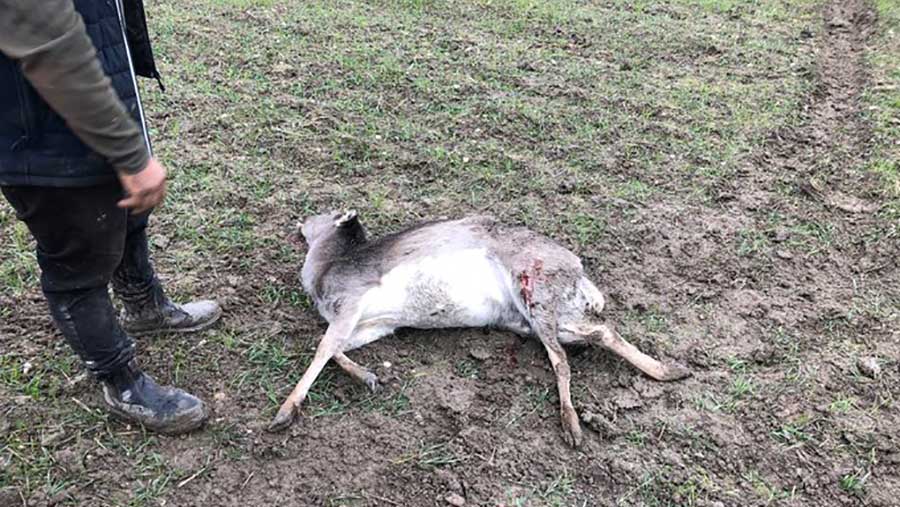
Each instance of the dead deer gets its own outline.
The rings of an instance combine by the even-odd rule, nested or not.
[[[617,354],[654,379],[665,382],[689,376],[688,370],[678,365],[666,365],[645,354],[624,339],[598,317],[604,306],[604,296],[585,275],[578,256],[546,237],[522,227],[506,227],[490,217],[479,216],[428,223],[370,242],[355,212],[315,215],[305,221],[299,230],[309,246],[301,276],[303,286],[329,325],[309,366],[269,426],[271,432],[288,428],[314,381],[331,358],[354,378],[376,390],[379,382],[374,374],[346,357],[345,353],[374,341],[402,327],[419,328],[495,327],[540,339],[547,352],[557,379],[564,439],[569,445],[579,446],[583,435],[570,396],[570,370],[562,344],[599,344]]]

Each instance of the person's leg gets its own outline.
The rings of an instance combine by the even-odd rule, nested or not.
[[[146,212],[139,215],[128,215],[126,226],[126,239],[122,258],[113,275],[113,288],[116,295],[126,307],[126,311],[131,311],[136,306],[153,302],[147,300],[153,297],[154,288],[158,285],[153,267],[149,257],[149,249],[146,231],[150,213]]]
[[[16,211],[19,219],[25,222],[37,242],[37,257],[41,272],[41,285],[54,321],[67,341],[94,375],[101,377],[124,366],[134,357],[134,344],[118,325],[108,294],[108,282],[121,257],[124,246],[127,213],[109,204],[117,187],[108,185],[83,189],[31,187],[5,187],[2,192]]]
[[[113,290],[126,308],[121,323],[130,334],[147,334],[166,331],[187,332],[197,331],[210,327],[221,317],[221,310],[219,305],[211,301],[200,301],[179,305],[172,303],[167,297],[155,273],[149,255],[148,241],[146,231],[149,217],[148,213],[128,216],[124,251],[122,259],[113,276]]]
[[[126,239],[127,212],[115,206],[121,196],[121,188],[116,184],[84,188],[6,187],[0,189],[17,213],[18,217],[25,222],[36,241],[38,262],[41,268],[41,284],[55,323],[75,352],[81,357],[89,371],[103,384],[106,401],[114,413],[158,431],[176,433],[190,430],[200,425],[207,415],[201,401],[181,391],[158,386],[138,369],[134,361],[134,344],[118,323],[108,292],[108,284],[122,257]]]

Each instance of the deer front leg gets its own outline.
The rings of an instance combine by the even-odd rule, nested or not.
[[[553,311],[540,311],[533,317],[532,326],[545,348],[557,378],[558,391],[560,402],[560,412],[563,429],[563,437],[567,444],[576,448],[582,443],[582,433],[578,415],[574,408],[571,397],[571,373],[566,354],[558,339],[557,311]]]
[[[560,400],[560,412],[563,429],[563,437],[567,444],[575,448],[581,445],[582,433],[577,413],[573,406],[570,389],[571,373],[565,352],[558,342],[554,346],[544,343],[550,360],[557,377],[558,392]]]
[[[351,318],[339,318],[329,326],[318,347],[311,363],[290,395],[282,405],[277,414],[268,427],[269,431],[280,431],[286,429],[293,421],[294,416],[308,393],[311,386],[329,360],[342,349],[344,344],[351,337],[358,320],[358,314]]]

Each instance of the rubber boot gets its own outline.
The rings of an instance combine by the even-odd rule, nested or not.
[[[133,360],[123,368],[100,379],[106,403],[113,414],[124,420],[140,424],[152,431],[169,435],[183,434],[201,427],[208,417],[204,404],[200,399],[178,388],[160,386],[149,376],[142,372]]]

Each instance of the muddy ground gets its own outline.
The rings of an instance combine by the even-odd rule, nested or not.
[[[173,166],[170,202],[155,215],[154,256],[173,296],[212,295],[224,303],[228,315],[217,329],[194,336],[138,337],[142,363],[161,379],[190,389],[210,402],[215,415],[205,430],[179,439],[154,436],[106,417],[98,392],[54,332],[43,306],[26,232],[0,207],[6,289],[0,295],[0,430],[0,505],[351,506],[489,505],[496,506],[687,505],[893,506],[900,497],[900,237],[897,198],[867,166],[874,148],[864,97],[871,83],[866,51],[880,25],[873,4],[849,2],[561,2],[559,7],[530,2],[214,2],[185,7],[171,1],[147,2],[169,93],[145,89],[157,152]],[[329,365],[298,422],[282,435],[262,430],[308,362],[324,326],[297,285],[300,253],[285,240],[295,221],[312,211],[353,205],[377,235],[420,219],[484,211],[553,235],[582,256],[588,272],[608,296],[608,319],[646,352],[688,365],[694,376],[675,383],[656,383],[601,349],[570,349],[574,402],[586,429],[582,448],[570,450],[561,439],[554,376],[540,343],[497,331],[402,331],[350,355],[379,374],[385,389],[372,395]]]

